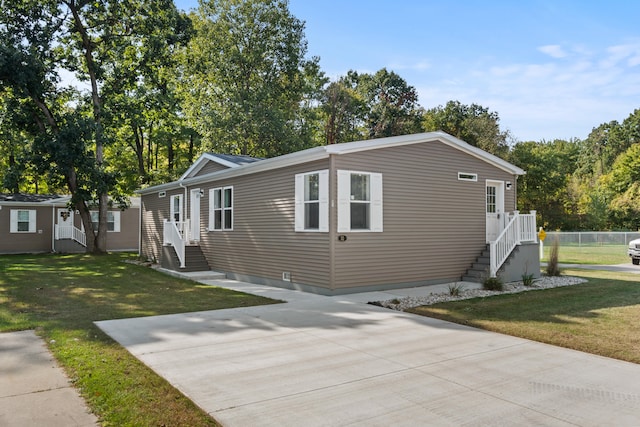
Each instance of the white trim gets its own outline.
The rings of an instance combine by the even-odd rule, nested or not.
[[[183,194],[178,194],[170,196],[170,221],[174,222],[179,222],[183,222]],[[175,204],[174,200],[178,199],[178,211],[176,212],[175,208]],[[176,221],[175,216],[177,212],[178,216],[178,221]]]
[[[458,180],[461,181],[477,182],[478,180],[478,175],[477,173],[459,172],[458,173]]]
[[[220,158],[209,153],[203,153],[183,174],[180,178],[181,180],[195,175],[210,161],[212,161],[228,168],[234,168],[240,166],[240,165]]]
[[[137,190],[136,194],[147,194],[166,189],[172,189],[184,185],[193,185],[220,179],[225,179],[297,165],[313,161],[325,159],[332,155],[340,155],[383,148],[422,143],[440,142],[450,146],[482,160],[504,171],[514,175],[524,175],[526,171],[508,162],[441,131],[360,141],[317,147],[251,163],[239,165],[225,170],[210,173],[195,177],[187,177],[186,173],[177,181],[143,189]]]
[[[346,232],[383,232],[383,182],[381,173],[345,170],[337,170],[337,177],[338,221],[337,232],[341,233]],[[363,229],[351,230],[351,174],[360,174],[369,176],[370,191],[369,198],[369,229]]]
[[[234,186],[226,186],[224,187],[217,187],[209,190],[209,218],[208,231],[233,231],[235,222],[234,215]],[[230,207],[225,207],[224,204],[225,199],[224,197],[226,189],[231,191]],[[221,217],[220,228],[216,228],[215,219],[215,212],[219,210]],[[220,191],[220,207],[215,208],[215,195],[216,191]],[[231,211],[231,223],[229,227],[225,221],[225,211]]]
[[[37,215],[35,209],[10,209],[10,233],[36,233],[36,221]],[[28,231],[19,231],[18,229],[19,217],[19,212],[28,212]]]
[[[329,215],[329,173],[326,168],[325,170],[321,170],[296,174],[294,182],[295,201],[294,228],[295,232],[329,232],[329,227],[328,223]],[[318,229],[306,229],[304,223],[305,201],[305,176],[318,174],[319,184],[319,193],[318,197],[319,211],[319,225]]]
[[[190,190],[189,213],[190,225],[191,229],[190,231],[191,239],[196,242],[200,242],[200,236],[201,226],[200,222],[201,216],[200,212],[201,206],[201,198],[202,194],[200,188],[195,188]]]

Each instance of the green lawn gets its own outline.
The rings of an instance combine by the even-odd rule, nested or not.
[[[627,245],[611,245],[589,246],[579,246],[561,245],[559,248],[559,262],[571,264],[613,264],[630,263],[630,259],[627,254]],[[544,245],[544,252],[543,262],[547,262],[552,245],[550,241]]]
[[[93,321],[268,304],[276,301],[174,278],[145,267],[123,262],[136,257],[131,254],[114,254],[98,257],[83,255],[38,255],[0,256],[0,332],[34,329],[44,338],[53,353],[82,394],[103,425],[124,426],[201,426],[216,425],[215,421],[170,385],[94,326]]]
[[[414,308],[411,312],[488,330],[636,363],[640,363],[640,276],[635,274],[579,270],[565,270],[563,274],[587,278],[589,283],[572,286],[437,304]]]

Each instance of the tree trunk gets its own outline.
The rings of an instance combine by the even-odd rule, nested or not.
[[[168,142],[167,153],[168,163],[167,165],[169,173],[172,174],[174,167],[174,150],[172,140],[171,138],[168,138]]]

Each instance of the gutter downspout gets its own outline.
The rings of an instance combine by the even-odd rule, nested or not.
[[[56,218],[55,214],[56,206],[52,204],[52,220],[51,241],[52,253],[56,253],[55,246],[55,222]]]
[[[180,180],[179,183],[179,187],[184,188],[184,193],[183,214],[184,214],[183,218],[186,222],[187,218],[187,199],[188,195],[187,190],[187,185],[186,187],[183,183],[183,180]]]
[[[138,238],[138,257],[140,258],[142,255],[141,249],[142,245],[142,211],[143,205],[142,196],[140,196],[139,216],[138,221],[139,221]]]

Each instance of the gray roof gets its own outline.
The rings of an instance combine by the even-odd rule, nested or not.
[[[36,203],[46,202],[52,200],[58,199],[65,196],[57,195],[33,194],[15,193],[17,194],[6,194],[0,193],[0,201],[13,202]]]

